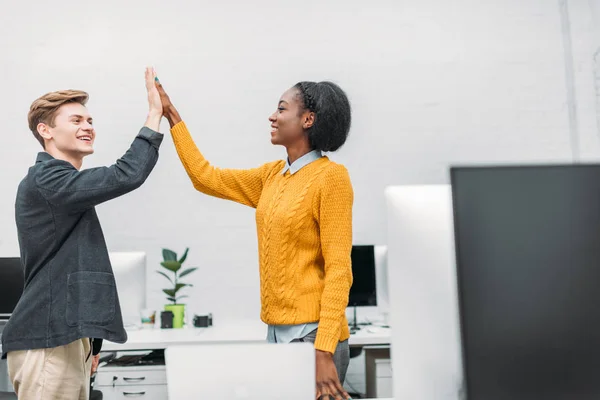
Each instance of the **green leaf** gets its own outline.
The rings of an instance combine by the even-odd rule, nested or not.
[[[177,299],[173,297],[167,297],[168,300],[174,303],[176,303]]]
[[[176,253],[171,250],[167,249],[164,249],[162,250],[164,261],[177,261],[177,257]]]
[[[191,284],[177,283],[175,289],[177,291],[182,288],[183,288],[187,286],[192,286]]]
[[[162,275],[168,279],[171,283],[171,284],[175,284],[174,283],[171,278],[164,273],[165,272],[159,271],[155,271],[158,273]]]
[[[175,288],[174,290],[176,294],[180,289],[181,289],[187,286],[191,286],[193,285],[189,284],[178,283]]]
[[[186,249],[183,255],[179,261],[179,263],[183,264],[185,261],[186,260],[189,249],[190,248],[186,248]]]
[[[163,261],[165,262],[161,262],[161,265],[167,269],[173,272],[177,272],[181,267],[181,264],[177,261]]]
[[[163,289],[163,292],[169,296],[171,297],[175,297],[176,295],[175,290],[173,289]]]
[[[190,268],[185,270],[179,274],[179,278],[181,278],[198,269],[199,268],[193,267],[195,268]]]

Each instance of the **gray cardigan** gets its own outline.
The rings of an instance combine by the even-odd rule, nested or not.
[[[2,334],[2,359],[10,351],[58,347],[82,338],[104,339],[118,343],[126,343],[127,335],[124,329],[114,277],[101,227],[94,206],[132,191],[142,185],[156,164],[163,135],[144,126],[140,131],[127,152],[112,166],[78,170],[68,162],[56,159],[44,152],[38,154],[36,161],[18,187],[15,207],[18,236],[25,280],[23,293]]]

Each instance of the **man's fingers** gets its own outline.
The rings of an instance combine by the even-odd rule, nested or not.
[[[150,84],[149,86],[150,80],[150,74],[149,67],[146,67],[145,72],[145,80],[147,88],[148,89],[150,88]]]
[[[154,82],[155,76],[152,68],[148,67],[146,68],[145,77],[146,87],[148,91],[152,90],[154,87]]]
[[[146,67],[145,76],[145,80],[147,89],[150,90],[155,87],[155,84],[158,83],[158,78],[155,69],[152,67]]]
[[[92,374],[96,372],[98,368],[99,364],[99,360],[100,356],[98,355],[94,356],[93,355],[92,362],[92,370],[91,372]]]

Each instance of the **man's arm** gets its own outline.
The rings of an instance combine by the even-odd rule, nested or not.
[[[36,173],[36,183],[40,192],[50,204],[56,207],[76,211],[89,208],[127,193],[141,186],[149,175],[158,160],[158,149],[163,139],[163,135],[145,126],[140,131],[127,152],[114,164],[108,167],[93,168],[79,171],[71,164],[65,161],[56,159],[44,163]]]
[[[79,171],[71,164],[65,161],[56,159],[44,163],[36,173],[35,179],[38,189],[50,204],[69,212],[77,212],[94,206],[127,193],[141,186],[154,167],[158,159],[158,150],[163,139],[163,135],[158,132],[163,109],[159,93],[155,85],[156,75],[152,68],[146,68],[145,77],[145,83],[147,91],[149,110],[145,125],[134,140],[127,152],[112,166],[95,168]]]

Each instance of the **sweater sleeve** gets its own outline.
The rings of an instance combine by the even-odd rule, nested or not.
[[[321,188],[319,208],[319,223],[321,246],[324,259],[325,278],[321,301],[320,317],[315,344],[316,349],[334,353],[338,343],[348,301],[350,288],[353,280],[351,264],[353,191],[349,175],[345,167],[339,164],[334,164],[326,172]]]
[[[271,162],[254,169],[222,169],[212,166],[204,157],[195,144],[184,122],[180,121],[171,130],[177,153],[195,189],[205,194],[237,202],[251,207],[256,208],[262,193],[264,182],[269,173],[281,163],[280,161]]]

